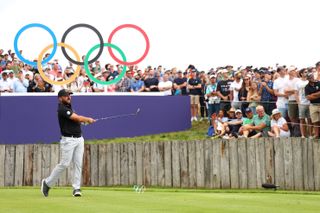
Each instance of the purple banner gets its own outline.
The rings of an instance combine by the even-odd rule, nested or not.
[[[185,130],[191,128],[190,115],[190,100],[188,96],[106,96],[98,95],[82,96],[73,95],[72,100],[74,110],[77,114],[97,118],[121,114],[135,113],[139,107],[141,110],[137,116],[133,116],[107,120],[98,121],[92,125],[82,126],[83,135],[86,140],[91,139],[97,139],[123,137],[129,137]],[[60,139],[60,131],[58,123],[57,112],[58,100],[57,96],[0,96],[0,144],[20,144],[47,143],[58,142]]]

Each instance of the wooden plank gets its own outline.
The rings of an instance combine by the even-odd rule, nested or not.
[[[274,141],[274,149],[275,167],[275,184],[280,186],[283,190],[285,188],[285,184],[284,169],[284,140],[280,140],[279,138],[275,138]]]
[[[185,188],[189,186],[189,182],[188,165],[188,146],[187,142],[180,142],[179,147],[179,151],[180,169],[180,181],[181,187],[183,187]]]
[[[179,151],[179,143],[178,141],[174,141],[173,143],[172,141],[172,177],[173,187],[180,187],[180,168]]]
[[[165,171],[164,169],[165,175],[165,186],[168,187],[172,187],[172,162],[171,164],[172,159],[171,146],[171,142],[169,141],[164,143],[164,165]]]
[[[157,164],[158,172],[157,170],[158,176],[158,185],[161,186],[165,186],[165,167],[164,144],[166,142],[159,142],[157,143],[158,147],[158,160]]]
[[[293,190],[294,188],[294,178],[293,167],[293,163],[292,154],[293,156],[292,150],[292,146],[291,139],[289,138],[282,138],[280,139],[284,141],[284,161],[285,179],[285,189]]]
[[[144,143],[143,144],[143,185],[148,186],[150,186],[151,182],[151,164],[150,147],[150,143],[146,142]]]
[[[33,184],[33,152],[34,146],[29,144],[30,145],[25,145],[24,154],[24,172],[23,185],[26,186],[32,186]]]
[[[308,167],[308,184],[310,188],[309,190],[315,190],[315,186],[314,173],[314,164],[317,162],[314,162],[313,153],[313,143],[311,139],[308,139],[307,155]]]
[[[235,189],[239,188],[239,174],[238,157],[238,142],[234,139],[233,139],[229,141],[230,163],[230,176],[231,188]]]
[[[230,143],[226,140],[221,140],[220,143],[220,149],[221,163],[220,167],[221,177],[221,188],[225,189],[229,189],[231,186],[230,180],[230,176],[229,151],[228,147],[229,147],[228,143]]]
[[[24,145],[16,145],[15,158],[15,168],[14,175],[15,173],[14,182],[14,186],[22,186],[23,182],[23,178],[24,162]]]
[[[4,176],[4,185],[7,186],[14,186],[14,175],[15,168],[14,170],[15,164],[15,146],[13,145],[6,145],[5,148],[5,161],[4,171],[5,169]]]
[[[42,169],[41,169],[42,151],[42,146],[43,145],[37,144],[35,145],[34,146],[34,151],[33,168],[33,186],[39,186],[41,181],[41,175]]]
[[[156,186],[158,182],[157,180],[158,176],[157,171],[158,153],[158,149],[157,142],[153,142],[150,144],[151,148],[151,154],[150,152],[151,160],[151,186]]]
[[[144,181],[144,177],[143,160],[143,152],[144,148],[143,143],[137,143],[135,144],[136,154],[136,171],[137,177],[136,184],[141,185],[142,185]]]
[[[113,143],[113,185],[120,185],[120,144],[116,143]]]
[[[91,182],[91,186],[98,186],[99,184],[99,164],[98,166],[99,161],[98,156],[99,152],[98,148],[98,144],[90,144],[90,166],[91,172],[90,170]]]
[[[206,188],[213,188],[213,184],[212,179],[213,181],[212,170],[212,161],[213,155],[212,142],[211,140],[207,140],[205,141],[204,142],[204,184]]]
[[[316,191],[320,190],[320,147],[319,140],[313,140],[313,147],[314,167],[314,183],[315,189]]]
[[[194,188],[197,186],[196,183],[196,142],[194,141],[192,141],[188,143],[188,163],[189,181],[189,187]]]
[[[272,138],[266,138],[265,141],[265,171],[266,183],[275,183],[275,174],[274,152],[274,139]]]
[[[91,170],[90,165],[91,167],[90,159],[91,161],[90,154],[90,145],[88,144],[84,144],[84,151],[83,162],[82,175],[83,185],[86,186],[91,186]]]
[[[248,176],[247,157],[247,140],[244,138],[240,139],[238,139],[238,158],[239,176],[239,188],[242,189],[247,189],[248,187]]]
[[[133,185],[137,184],[137,175],[136,160],[136,156],[135,143],[128,143],[128,160],[129,178],[129,185]]]
[[[256,155],[255,149],[256,141],[253,139],[247,139],[247,154],[248,172],[248,188],[257,188],[257,180],[256,163]]]
[[[45,178],[49,176],[51,171],[50,171],[51,149],[51,145],[46,144],[42,145],[41,160],[41,162],[41,179]]]
[[[5,145],[0,145],[0,187],[3,187],[4,185],[5,169]]]
[[[302,147],[302,143],[301,138],[292,138],[291,140],[292,144],[293,156],[293,160],[294,184],[294,189],[297,190],[303,190],[304,186],[303,163],[302,154],[303,150]]]
[[[217,189],[221,188],[221,167],[220,169],[221,161],[220,143],[220,141],[218,140],[213,140],[212,143],[212,151],[213,155],[212,160],[212,186]]]
[[[106,182],[107,186],[112,186],[113,184],[113,145],[112,143],[108,143],[106,146]]]
[[[204,187],[204,145],[203,141],[197,141],[195,142],[196,144],[196,183],[197,187]]]
[[[265,166],[266,168],[265,161],[265,138],[260,138],[256,140],[256,147],[255,145],[256,151],[256,164],[257,184],[257,188],[260,188],[263,183],[266,183],[266,179]]]
[[[129,176],[128,159],[128,143],[123,143],[121,144],[120,145],[120,184],[123,185],[127,186],[129,183]]]
[[[106,186],[106,157],[107,145],[105,144],[99,144],[98,147],[98,175],[99,173],[98,181],[98,185],[101,186]]]

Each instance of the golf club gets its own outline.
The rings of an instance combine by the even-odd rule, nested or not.
[[[123,114],[116,115],[104,117],[103,118],[99,118],[95,119],[97,121],[113,119],[126,117],[133,116],[137,116],[140,111],[140,109],[139,107],[135,113]]]

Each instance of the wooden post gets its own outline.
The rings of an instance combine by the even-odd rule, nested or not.
[[[99,173],[98,181],[98,185],[101,186],[106,186],[106,179],[107,181],[106,175],[107,153],[107,145],[105,144],[99,144],[98,147],[98,175]]]
[[[33,186],[39,186],[42,178],[41,175],[42,169],[41,169],[42,151],[42,145],[40,144],[35,144],[34,146],[34,150],[33,167]]]
[[[255,150],[256,142],[254,139],[247,139],[247,150],[248,168],[248,188],[252,189],[253,188],[257,188],[257,184],[256,159],[256,154]]]
[[[204,186],[204,142],[202,141],[196,141],[196,175],[197,187],[199,187],[203,188]]]
[[[179,150],[179,144],[180,142],[175,141],[173,142],[172,143],[172,173],[173,187],[180,187],[180,167]]]
[[[189,186],[189,181],[188,164],[188,153],[187,142],[180,142],[179,152],[180,168],[180,177],[181,187],[183,187],[185,188]]]
[[[33,152],[34,146],[32,145],[25,145],[24,156],[24,172],[23,185],[26,186],[32,186],[33,184]]]
[[[129,185],[133,185],[137,184],[137,175],[136,158],[136,152],[135,147],[136,149],[135,143],[128,143],[128,163],[129,181]]]
[[[5,152],[6,154],[5,149],[5,145],[0,145],[0,187],[2,187],[6,184],[4,182],[5,176]]]
[[[284,142],[284,160],[285,178],[285,188],[291,190],[295,189],[294,188],[294,178],[293,167],[293,163],[292,154],[293,156],[292,150],[292,146],[291,139],[289,138],[282,138],[281,140],[285,141]]]
[[[157,186],[158,182],[158,176],[157,172],[158,172],[157,168],[158,156],[158,147],[157,142],[153,142],[149,145],[151,146],[151,150],[150,154],[151,158],[151,186]]]
[[[167,143],[165,142],[158,142],[158,160],[157,165],[158,171],[157,169],[158,177],[158,186],[165,186],[165,164],[164,147],[164,143]]]
[[[263,183],[266,183],[266,178],[265,167],[266,169],[265,160],[265,138],[260,138],[256,140],[256,147],[255,145],[256,151],[256,158],[257,184],[257,188],[260,188]]]
[[[126,186],[129,184],[129,176],[128,159],[128,143],[124,143],[120,144],[120,184]]]
[[[302,147],[302,143],[301,138],[293,138],[291,139],[293,151],[293,163],[294,181],[294,189],[297,190],[303,190],[304,186],[303,164],[302,151],[303,151]]]
[[[274,145],[275,169],[275,184],[280,186],[283,189],[285,189],[285,183],[284,164],[284,140],[280,140],[279,138],[275,138],[274,141]]]
[[[150,147],[150,143],[146,142],[144,142],[143,145],[143,184],[146,186],[150,186],[151,182],[151,164]]]
[[[274,151],[275,153],[274,148],[273,138],[266,138],[265,141],[265,155],[266,153],[265,160],[266,169],[265,172],[266,182],[274,184],[275,182],[275,163],[274,158],[275,160]]]
[[[137,143],[135,144],[136,150],[136,169],[137,179],[136,184],[142,185],[144,182],[144,178],[143,161],[143,143]]]
[[[238,156],[238,143],[235,139],[231,139],[230,141],[229,139],[229,147],[230,165],[230,174],[231,188],[235,189],[239,188],[239,173]]]
[[[248,166],[247,157],[247,140],[243,138],[237,140],[238,144],[238,158],[239,176],[239,188],[242,189],[247,189],[248,187],[248,169],[247,164]]]
[[[221,163],[220,167],[221,177],[221,188],[225,189],[229,189],[231,187],[230,176],[230,169],[229,150],[229,144],[228,146],[229,141],[227,140],[221,140],[220,143],[220,149]]]
[[[194,188],[197,186],[196,183],[196,144],[195,146],[196,142],[194,141],[192,141],[188,143],[188,166],[189,178],[188,176],[189,182],[189,187]]]
[[[107,145],[106,143],[106,182],[107,186],[112,186],[113,184],[113,153],[113,145],[112,143],[108,143]]]

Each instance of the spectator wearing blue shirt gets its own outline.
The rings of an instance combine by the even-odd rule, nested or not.
[[[13,92],[27,92],[27,89],[29,85],[29,81],[28,80],[24,78],[23,71],[19,71],[18,74],[18,78],[13,83]]]
[[[276,108],[276,103],[275,105],[276,97],[274,96],[273,85],[273,84],[271,72],[265,70],[263,79],[259,86],[259,93],[261,97],[262,106],[264,107],[266,114],[270,115],[272,114],[272,110]]]
[[[145,88],[144,83],[140,78],[140,75],[137,73],[134,74],[134,79],[132,80],[131,85],[130,91],[133,92],[143,92]]]

